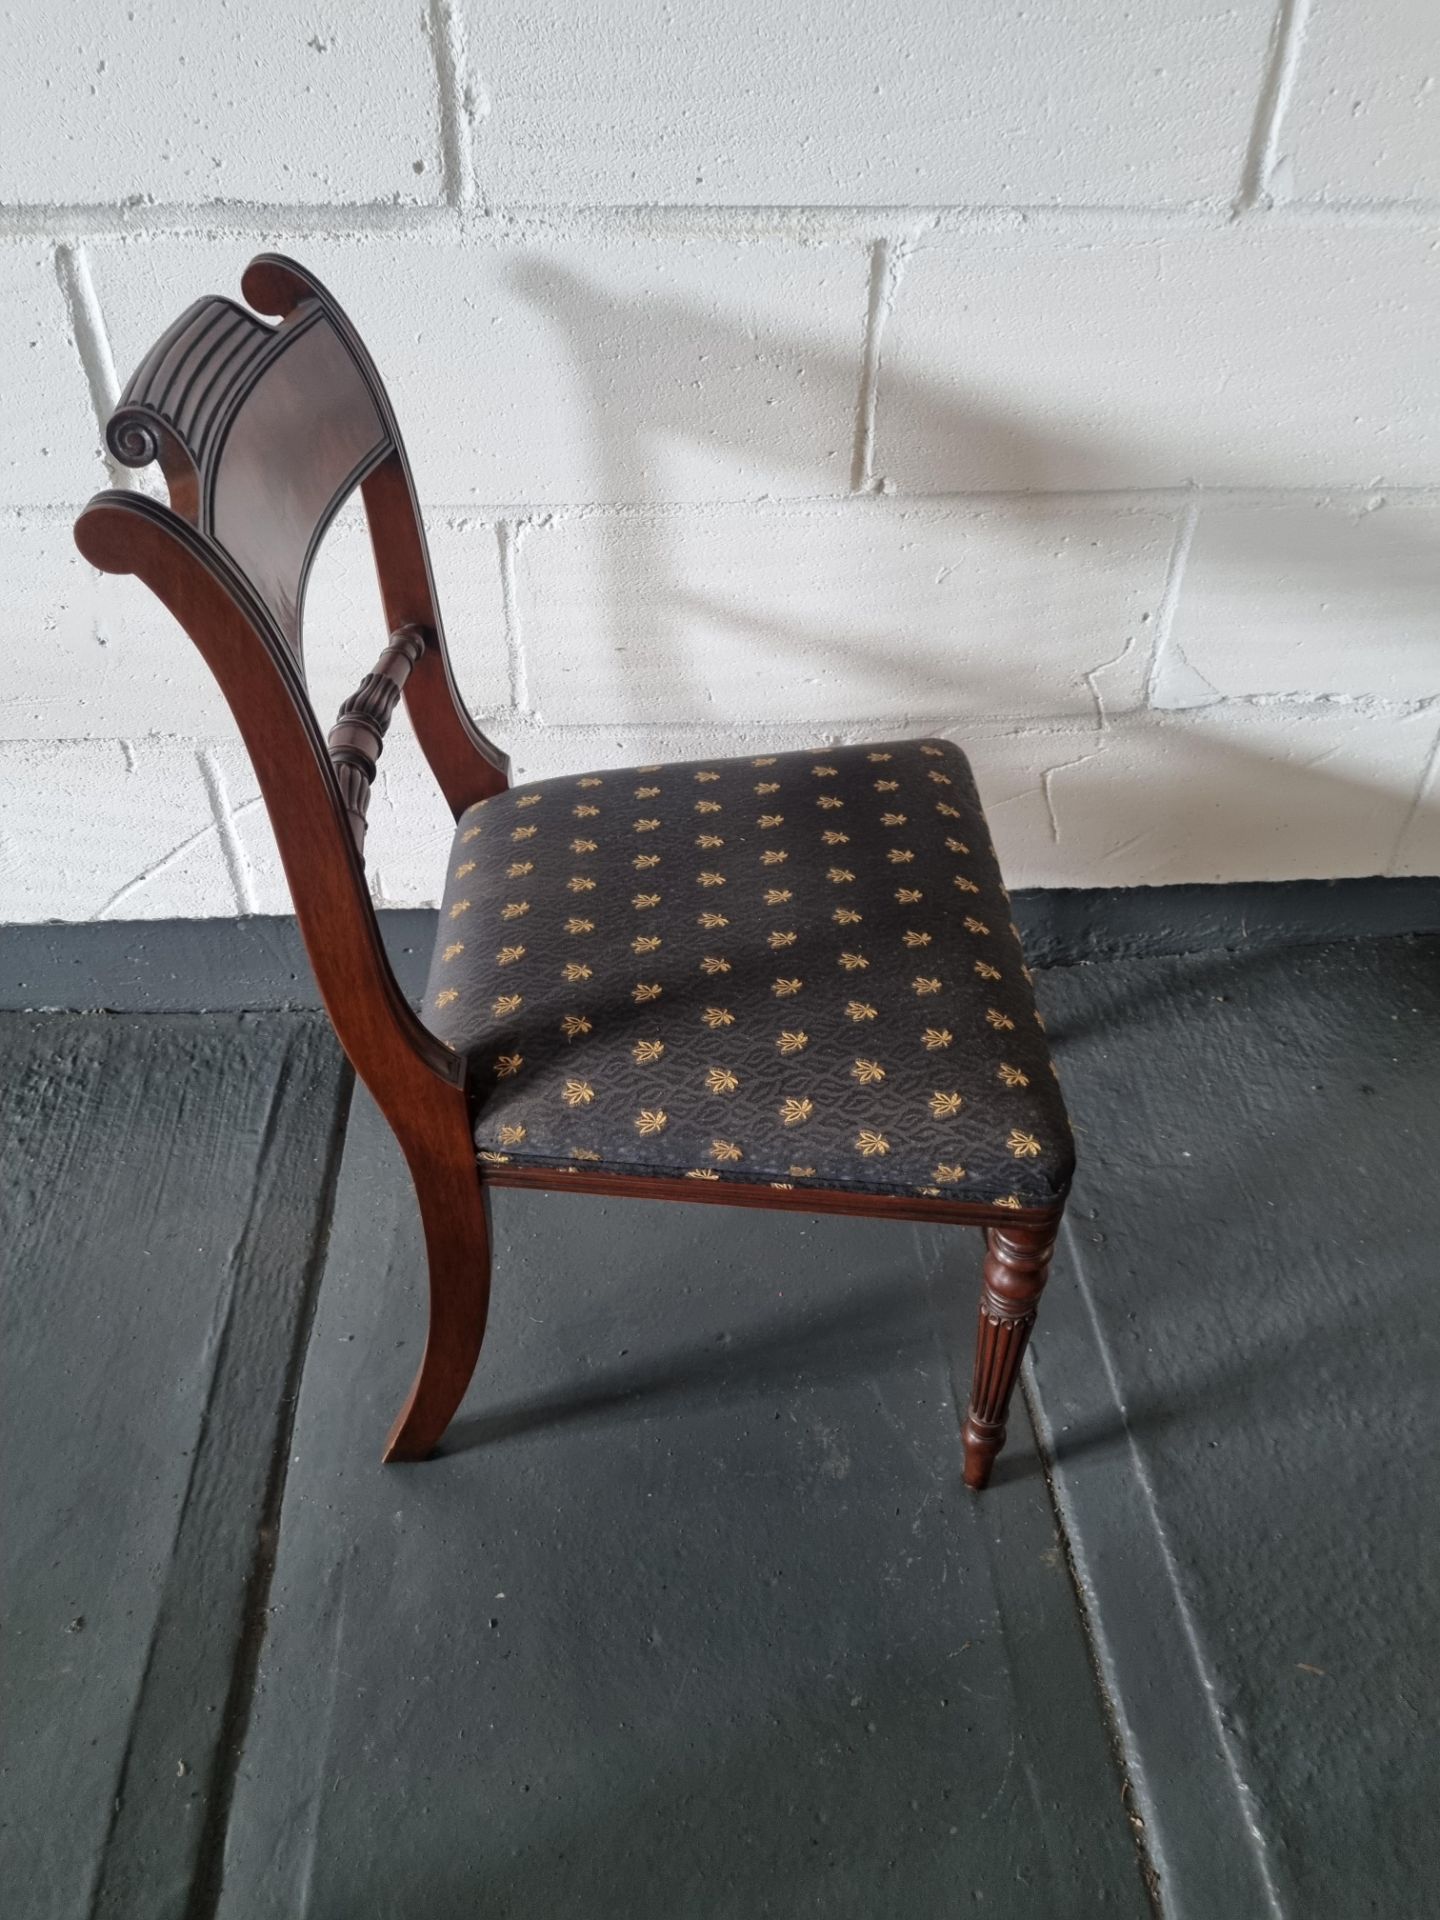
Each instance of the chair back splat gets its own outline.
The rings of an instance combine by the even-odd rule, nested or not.
[[[391,1075],[398,1052],[455,1085],[464,1068],[417,1020],[390,974],[362,870],[368,801],[387,727],[402,695],[427,761],[454,815],[507,788],[507,759],[475,728],[454,683],[410,471],[392,408],[367,351],[339,305],[313,275],[281,255],[261,255],[249,264],[241,284],[250,309],[217,295],[198,300],[158,339],[127,384],[106,431],[113,456],[132,468],[158,462],[168,483],[168,507],[137,491],[108,490],[91,500],[76,524],[81,553],[103,570],[138,574],[185,627],[221,686],[254,763],[317,979],[343,1042],[368,1084]],[[305,588],[318,548],[335,515],[358,488],[366,512],[390,642],[324,737],[311,704],[304,670]]]

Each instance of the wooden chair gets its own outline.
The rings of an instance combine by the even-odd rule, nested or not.
[[[429,1264],[429,1332],[419,1372],[388,1441],[386,1460],[416,1460],[433,1451],[465,1392],[481,1347],[490,1284],[486,1189],[519,1186],[981,1226],[988,1237],[972,1395],[964,1428],[965,1481],[988,1483],[1074,1165],[1070,1133],[982,811],[963,755],[939,739],[603,772],[510,787],[506,757],[476,730],[453,681],[411,474],[391,406],[364,345],[327,289],[294,261],[267,253],[250,262],[241,286],[254,313],[220,296],[200,299],[162,335],[131,379],[106,429],[112,453],[133,468],[158,460],[169,487],[169,507],[136,490],[98,493],[77,519],[79,550],[99,569],[139,575],[188,632],[223,690],[256,770],[321,993],[347,1054],[392,1126],[412,1172]],[[458,822],[422,1015],[398,989],[377,928],[363,867],[367,803],[387,728],[402,695],[429,766]],[[307,697],[301,634],[306,578],[329,521],[358,487],[368,521],[390,638],[326,737]]]

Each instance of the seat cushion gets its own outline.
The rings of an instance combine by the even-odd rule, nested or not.
[[[458,827],[423,1011],[427,1025],[471,1061],[481,1158],[529,1165],[947,1197],[1029,1208],[1064,1196],[1074,1163],[1071,1136],[986,823],[966,758],[949,742],[927,740],[596,773],[523,785],[471,808]]]

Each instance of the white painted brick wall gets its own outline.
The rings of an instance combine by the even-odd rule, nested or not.
[[[0,720],[0,920],[283,912],[288,898],[250,771],[199,657],[134,582],[95,576],[70,544],[72,514],[108,474],[99,421],[155,333],[202,291],[234,292],[249,254],[276,245],[312,263],[351,309],[391,384],[421,485],[460,682],[522,775],[941,729],[970,748],[1013,884],[1081,885],[1440,871],[1440,10],[1432,0],[1165,0],[1152,8],[1083,0],[1042,8],[935,0],[715,0],[712,6],[360,0],[318,12],[297,0],[75,0],[65,9],[12,8],[3,32],[11,111],[0,124],[0,348],[7,381],[0,463],[0,600],[8,657]],[[376,897],[400,905],[434,900],[451,828],[402,720],[381,763],[369,856]],[[380,611],[361,529],[346,516],[316,568],[307,623],[311,681],[324,720],[378,651]]]

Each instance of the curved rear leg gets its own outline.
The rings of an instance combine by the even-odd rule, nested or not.
[[[424,1228],[429,1274],[429,1322],[425,1348],[411,1391],[389,1435],[383,1456],[385,1462],[419,1461],[434,1451],[468,1387],[483,1342],[490,1290],[490,1249],[484,1197],[463,1097],[458,1098],[458,1117],[445,1116],[445,1124],[426,1139],[401,1136],[413,1179]]]

